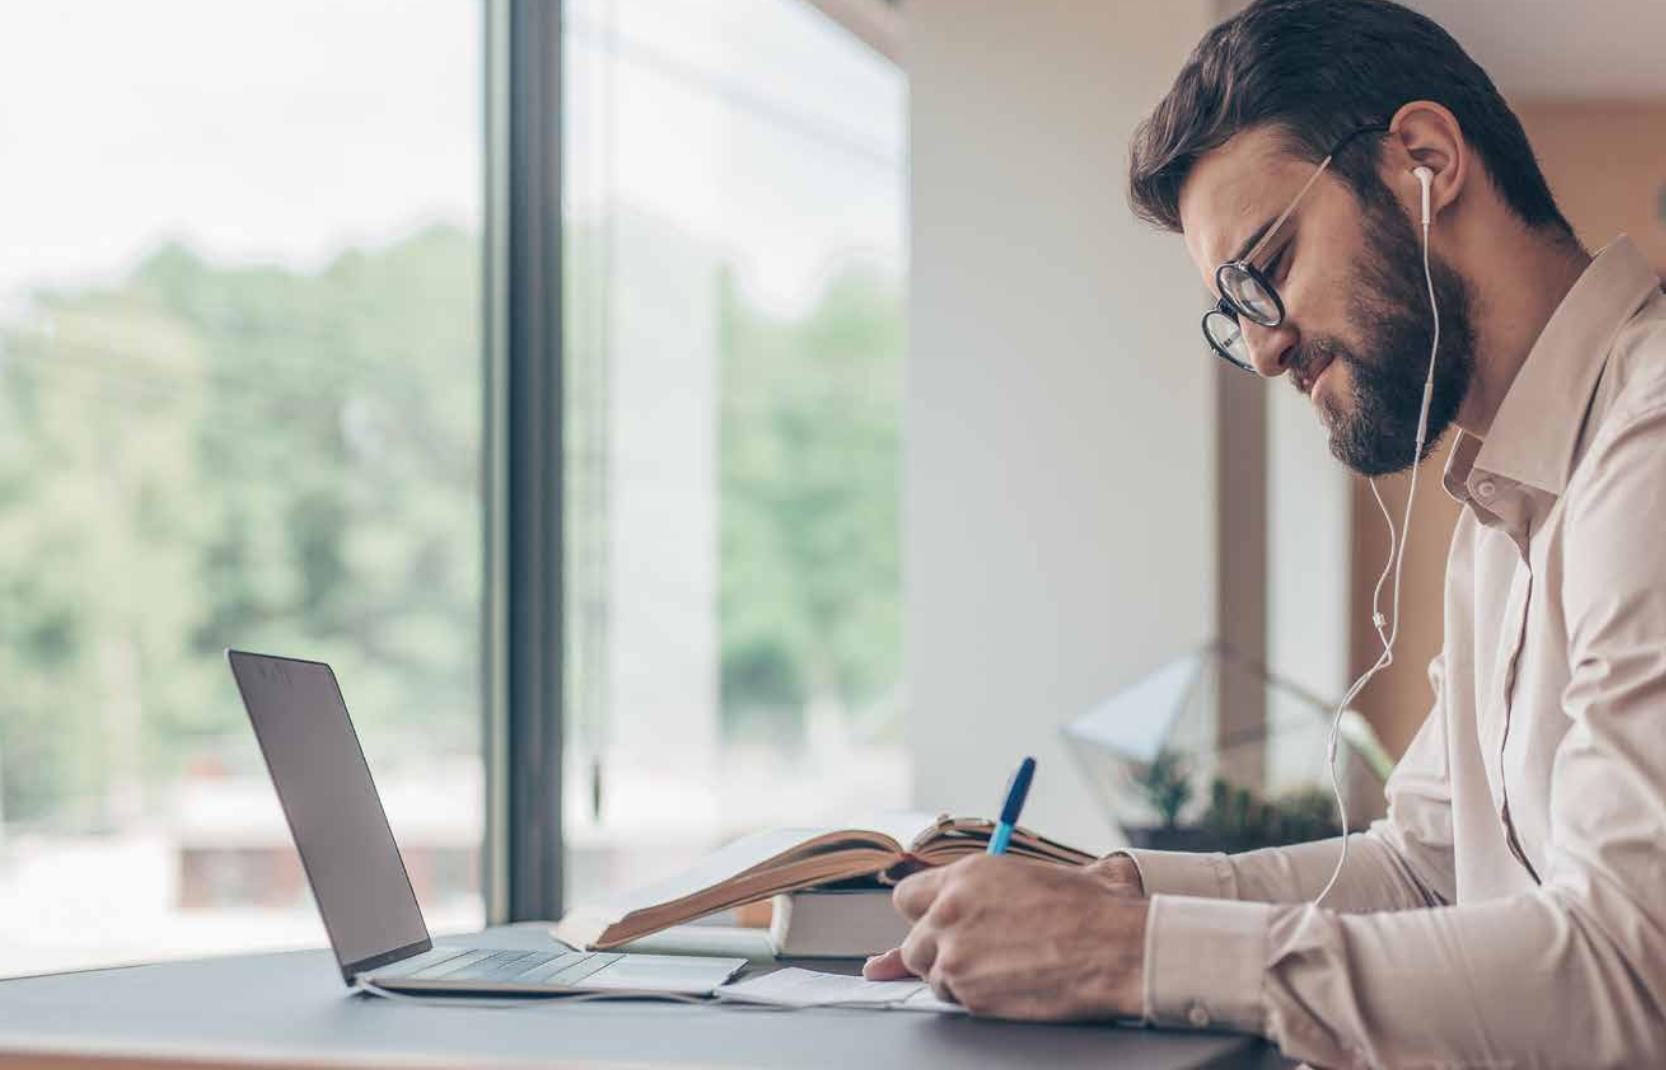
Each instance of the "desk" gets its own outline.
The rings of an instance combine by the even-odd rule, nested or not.
[[[822,1009],[791,1011],[637,1001],[539,1005],[512,1009],[427,1006],[354,995],[342,985],[330,952],[318,950],[242,956],[0,981],[0,1067],[54,1068],[257,1067],[639,1067],[948,1068],[1005,1066],[1187,1068],[1268,1067],[1285,1065],[1268,1046],[1251,1038],[1079,1025],[1042,1026],[893,1011]],[[501,927],[467,938],[438,941],[536,950],[554,944],[542,927]]]

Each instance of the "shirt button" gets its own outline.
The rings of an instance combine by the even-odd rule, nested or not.
[[[1200,1003],[1193,1002],[1189,1008],[1187,1014],[1187,1021],[1195,1028],[1205,1028],[1211,1023],[1211,1016],[1205,1007]]]
[[[1490,480],[1483,480],[1477,485],[1476,490],[1480,497],[1487,499],[1491,498],[1496,492],[1496,484]]]

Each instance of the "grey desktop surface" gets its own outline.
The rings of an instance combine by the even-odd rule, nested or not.
[[[85,1050],[105,1055],[178,1057],[194,1048],[228,1062],[244,1056],[268,1063],[437,1059],[477,1065],[545,1059],[566,1064],[603,1063],[754,1067],[981,1067],[1044,1063],[1051,1067],[1254,1067],[1286,1065],[1267,1046],[1250,1038],[1091,1026],[1041,1026],[894,1011],[826,1009],[786,1011],[729,1006],[697,1006],[640,1001],[557,1004],[511,1009],[429,1006],[352,995],[344,988],[329,952],[304,950],[0,981],[0,1065],[23,1052]],[[505,927],[439,942],[522,948],[554,946],[543,928]]]

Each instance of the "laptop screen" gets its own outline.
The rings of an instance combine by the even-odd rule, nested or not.
[[[228,650],[232,668],[344,977],[426,950],[431,945],[423,918],[333,671],[328,665]]]

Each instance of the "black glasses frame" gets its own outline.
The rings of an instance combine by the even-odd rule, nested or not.
[[[1216,292],[1220,295],[1215,307],[1205,311],[1200,322],[1201,331],[1214,354],[1235,367],[1254,374],[1256,370],[1250,361],[1236,357],[1218,341],[1210,325],[1215,316],[1224,317],[1241,338],[1240,318],[1270,329],[1279,326],[1285,318],[1286,309],[1280,294],[1267,276],[1253,263],[1279,231],[1305,195],[1341,150],[1357,138],[1369,133],[1386,134],[1390,128],[1387,124],[1377,123],[1356,128],[1337,141],[1288,205],[1251,249],[1242,258],[1220,264],[1215,271]],[[1231,297],[1232,288],[1227,284],[1232,271],[1244,275],[1270,298],[1274,308],[1272,316],[1258,315],[1243,307]]]

